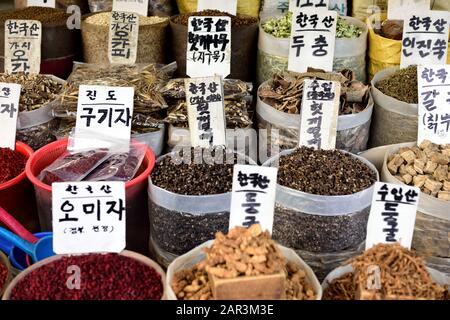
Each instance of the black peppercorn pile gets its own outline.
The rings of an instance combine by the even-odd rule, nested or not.
[[[359,160],[348,154],[345,154],[337,150],[315,150],[312,148],[302,147],[297,149],[291,154],[280,157],[278,176],[278,183],[283,186],[293,189],[312,194],[333,196],[354,194],[370,187],[376,180],[376,175],[371,168]]]
[[[224,157],[224,164],[208,164],[204,161],[200,164],[194,163],[194,149],[191,149],[192,155],[192,161],[188,164],[184,162],[180,164],[173,162],[170,155],[157,164],[152,174],[152,183],[161,188],[174,193],[186,195],[209,195],[225,193],[231,191],[232,187],[233,164],[227,164]],[[217,152],[225,152],[222,150],[217,150]],[[213,156],[215,151],[211,151]]]

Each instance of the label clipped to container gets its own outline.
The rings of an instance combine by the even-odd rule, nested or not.
[[[130,141],[134,98],[134,87],[115,87],[91,85],[80,85],[79,89],[76,122],[75,133],[72,143],[72,150],[75,151],[86,149],[109,148],[112,146],[121,146],[123,150],[128,151]]]
[[[148,4],[149,0],[113,0],[113,11],[130,12],[138,14],[143,16],[147,16],[148,10]]]
[[[299,146],[304,146],[327,150],[335,148],[337,131],[337,121],[339,109],[340,89],[340,83],[334,81],[306,79],[304,82],[303,96],[302,101]]]
[[[56,4],[56,1],[54,0],[27,0],[27,6],[29,7],[33,6],[46,7],[55,8]]]
[[[288,70],[296,72],[306,72],[309,67],[320,69],[327,71],[332,71],[335,47],[335,42],[337,19],[337,12],[333,11],[320,10],[310,9],[306,10],[302,9],[296,9],[293,13],[291,25],[291,34],[289,50]]]
[[[109,33],[108,57],[110,63],[119,64],[133,64],[136,62],[138,41],[139,25],[139,15],[134,13],[113,11],[111,15]]]
[[[106,181],[104,182],[64,182],[52,184],[53,249],[56,254],[70,254],[104,252],[120,252],[126,247],[126,214],[125,191],[125,183],[116,181]]]
[[[404,24],[401,57],[401,69],[412,65],[445,65],[447,60],[448,40],[449,34],[450,12],[444,11],[430,11],[411,15],[405,20]]]
[[[32,20],[5,20],[5,43],[4,47],[5,51],[5,73],[12,74],[22,72],[28,74],[39,74],[41,61],[41,48],[42,26],[40,21]]]
[[[237,0],[198,0],[197,5],[197,12],[199,12],[205,10],[217,10],[222,12],[226,12],[233,15],[236,15],[237,11]]]
[[[430,9],[430,0],[388,0],[388,20],[407,20],[413,14],[419,14],[424,12],[428,12]]]
[[[216,75],[220,75],[224,78],[230,74],[231,62],[231,18],[226,16],[203,16],[194,16],[189,18],[188,25],[186,73],[190,77],[207,77]]]
[[[407,248],[411,247],[418,203],[419,201],[420,189],[416,187],[380,182],[376,182],[372,199],[371,208],[367,227],[366,250],[379,243],[394,243],[398,242],[403,246]]]
[[[418,145],[425,139],[437,144],[450,144],[450,65],[442,65],[440,66],[418,66],[418,113],[419,117],[418,126]]]
[[[17,118],[19,110],[19,104],[21,89],[21,85],[17,84],[9,83],[0,83],[0,147],[5,148],[15,149],[15,142],[17,122]]]
[[[226,145],[225,127],[225,119],[222,78],[218,75],[213,77],[197,78],[185,79],[186,102],[187,102],[189,128],[192,146],[206,148],[213,146]]]
[[[306,9],[313,9],[316,11],[321,9],[326,10],[328,10],[329,6],[329,0],[290,0],[289,3],[289,10],[292,12],[297,9],[305,10]]]
[[[253,165],[234,165],[232,190],[230,211],[229,230],[237,226],[248,227],[254,224],[260,224],[263,230],[267,230],[272,233],[275,200],[278,168],[272,167],[265,167]]]

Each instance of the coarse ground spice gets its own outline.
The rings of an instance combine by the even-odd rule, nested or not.
[[[21,174],[24,170],[27,159],[24,155],[16,151],[12,150],[8,148],[0,148],[0,184],[8,181],[16,177]]]
[[[55,23],[62,23],[66,21],[70,16],[70,14],[67,14],[64,10],[44,7],[28,7],[21,9],[0,11],[0,24],[4,25],[5,21],[9,19],[39,20],[43,25],[49,25]]]
[[[175,17],[173,20],[174,23],[183,25],[187,26],[189,17],[194,16],[227,16],[231,18],[231,22],[232,26],[244,26],[251,25],[258,22],[258,19],[254,17],[238,15],[239,16],[232,15],[228,13],[217,10],[203,10],[205,11],[182,14]]]
[[[4,286],[7,279],[8,274],[8,270],[6,266],[0,261],[0,293],[2,292],[3,286]]]
[[[412,104],[418,104],[418,89],[417,70],[417,66],[409,66],[409,67],[402,69],[398,71],[392,75],[382,80],[378,81],[374,86],[386,95],[401,101]]]
[[[301,147],[296,149],[293,153],[279,157],[278,184],[293,189],[311,194],[332,196],[353,194],[366,189],[376,182],[376,175],[371,168],[351,155],[335,150],[316,150],[306,147]]]
[[[163,292],[163,287],[160,275],[152,268],[134,259],[120,255],[119,254],[95,254],[65,257],[36,269],[26,276],[12,289],[11,300],[161,300]],[[69,289],[67,283],[73,273],[68,272],[70,266],[76,266],[80,268],[81,274],[80,289]]]

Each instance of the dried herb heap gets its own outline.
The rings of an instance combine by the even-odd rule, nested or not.
[[[36,110],[55,99],[60,92],[62,91],[63,85],[54,80],[50,77],[42,75],[28,75],[21,73],[16,74],[0,74],[0,82],[7,83],[21,84],[21,92],[19,104],[19,112]]]
[[[337,150],[316,150],[306,147],[299,147],[292,154],[281,156],[279,161],[278,180],[278,184],[293,189],[311,194],[332,196],[353,194],[359,192],[368,188],[376,182],[376,174],[372,169],[358,159],[351,155],[343,153]]]
[[[361,82],[357,81],[353,81],[353,73],[349,70],[344,70],[340,73],[334,73],[312,70],[311,72],[303,73],[297,73],[286,71],[281,73],[275,74],[272,80],[267,84],[260,87],[258,94],[262,101],[275,108],[276,110],[292,114],[299,114],[303,95],[304,81],[307,79],[313,79],[335,81],[339,82],[341,86],[340,106],[339,113],[341,115],[358,113],[366,109],[369,97],[369,92],[368,87]]]
[[[382,80],[378,81],[374,86],[386,95],[401,101],[412,104],[418,104],[418,91],[417,70],[417,66],[409,66],[409,67],[402,69],[398,71],[392,75]]]
[[[171,285],[178,299],[185,300],[208,300],[213,299],[209,282],[208,273],[212,274],[220,278],[234,278],[255,275],[270,275],[284,270],[287,276],[286,289],[286,300],[314,300],[316,294],[306,278],[306,273],[298,266],[291,262],[286,262],[274,241],[270,239],[270,233],[262,231],[260,225],[253,225],[247,229],[239,227],[233,229],[226,235],[217,232],[216,238],[211,248],[205,248],[206,259],[189,269],[178,272],[174,275]]]
[[[238,15],[239,16],[232,15],[228,13],[215,10],[203,10],[205,11],[181,14],[177,16],[176,15],[172,21],[176,24],[179,24],[187,26],[189,17],[194,16],[227,16],[231,18],[231,25],[237,27],[241,26],[245,26],[257,23],[258,19],[254,17]]]
[[[409,185],[413,185],[420,188],[422,192],[445,201],[450,201],[450,144],[444,145],[439,145],[432,143],[425,139],[419,146],[400,148],[398,152],[388,157],[387,167],[390,173],[394,175],[399,180]]]
[[[25,166],[27,160],[25,156],[18,152],[8,148],[0,148],[0,184],[8,181],[16,177],[24,172]]]
[[[291,33],[291,28],[292,12],[289,12],[283,16],[279,18],[273,18],[269,20],[262,24],[262,27],[265,32],[274,36],[277,38],[289,38]],[[344,19],[338,17],[336,29],[336,38],[358,38],[362,34],[362,30],[358,26],[350,24]]]
[[[354,282],[354,278],[353,273],[347,273],[340,277],[332,280],[328,285],[323,294],[322,300],[355,300],[356,286]]]

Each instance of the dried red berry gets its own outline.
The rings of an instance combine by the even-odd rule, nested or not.
[[[0,184],[8,181],[16,177],[21,174],[24,170],[27,159],[24,155],[16,151],[12,150],[8,148],[0,148]]]
[[[1,292],[6,281],[7,280],[8,270],[6,266],[0,262],[0,292]]]

